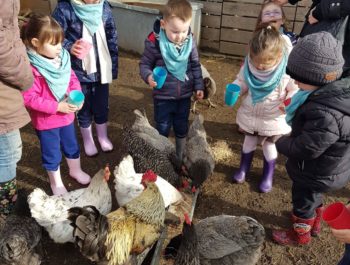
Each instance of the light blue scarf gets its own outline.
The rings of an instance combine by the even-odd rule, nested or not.
[[[285,107],[286,114],[286,118],[285,118],[288,125],[290,125],[292,124],[292,120],[294,117],[297,110],[307,99],[311,92],[314,92],[311,90],[302,90],[300,89],[291,99],[290,103]]]
[[[178,50],[173,43],[169,41],[164,30],[160,28],[159,39],[159,43],[161,54],[166,65],[167,70],[180,81],[185,81],[186,77],[187,66],[188,64],[189,56],[192,50],[192,37],[191,35],[187,38],[179,51]]]
[[[280,83],[282,78],[286,71],[287,59],[287,54],[284,54],[281,61],[277,67],[275,71],[271,77],[268,81],[262,81],[256,78],[251,72],[249,68],[248,61],[248,55],[245,59],[244,70],[244,78],[247,84],[252,96],[252,101],[254,105],[259,102],[263,101],[263,99],[271,93]]]
[[[50,90],[58,102],[64,99],[70,81],[71,71],[71,64],[69,52],[63,48],[60,55],[61,61],[61,65],[58,69],[46,58],[33,51],[29,50],[27,52],[30,62],[40,73],[45,79],[48,85]]]
[[[78,4],[75,0],[71,0],[71,2],[73,9],[75,13],[83,23],[90,33],[92,36],[96,32],[102,20],[102,19],[104,0],[101,0],[100,3],[96,4]]]

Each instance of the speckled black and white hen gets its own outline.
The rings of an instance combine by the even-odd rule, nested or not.
[[[23,190],[18,190],[18,197],[15,205],[14,212],[7,217],[2,230],[0,233],[0,265],[37,265],[41,264],[41,259],[40,255],[36,253],[36,249],[41,239],[42,234],[39,224],[31,216],[29,206],[27,202],[27,193]]]
[[[57,195],[49,196],[44,191],[37,187],[29,196],[28,201],[32,215],[39,224],[48,232],[50,237],[57,243],[74,242],[73,233],[73,228],[68,219],[68,209],[72,207],[82,207],[88,205],[93,205],[103,214],[107,214],[111,211],[112,203],[112,198],[108,183],[110,172],[108,166],[104,170],[102,169],[98,171],[92,179],[88,187],[75,190],[66,193],[62,195]]]
[[[134,161],[134,168],[137,173],[142,173],[150,169],[155,173],[160,176],[166,180],[175,187],[179,187],[180,183],[179,176],[175,170],[173,164],[170,159],[166,153],[156,149],[155,147],[148,143],[129,127],[125,126],[123,129],[123,145],[125,148],[127,153],[131,155]]]
[[[162,135],[160,135],[158,131],[150,124],[145,112],[141,112],[140,110],[136,109],[134,111],[136,118],[131,128],[137,135],[143,139],[149,144],[158,150],[164,152],[169,155],[175,155],[175,147],[173,143],[166,137]]]

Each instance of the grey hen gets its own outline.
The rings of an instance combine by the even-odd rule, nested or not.
[[[265,238],[265,231],[262,225],[252,218],[245,216],[238,216],[240,217],[225,215],[206,218],[200,221],[196,226],[201,265],[252,265],[257,263],[261,255],[261,248]]]
[[[155,128],[151,126],[145,112],[142,113],[140,110],[136,109],[134,111],[136,117],[135,121],[131,128],[137,135],[143,139],[149,144],[158,150],[159,150],[166,153],[167,154],[175,154],[175,149],[174,145],[168,138],[164,136],[159,134],[159,132]]]
[[[183,162],[188,172],[189,177],[192,179],[192,185],[197,188],[214,172],[215,162],[212,151],[207,141],[206,136],[206,132],[203,125],[203,116],[199,114],[195,116],[194,120],[191,125],[187,136],[186,145]]]
[[[198,247],[200,265],[253,265],[257,263],[261,255],[261,248],[265,238],[265,231],[262,225],[252,218],[245,216],[236,217],[236,216],[223,215],[206,218],[202,220],[192,228],[188,226],[184,228],[182,235],[173,238],[165,249],[165,253],[167,257],[172,256],[176,256],[176,260],[179,259],[183,262],[175,264],[198,264],[196,260],[196,247]]]
[[[137,135],[133,130],[124,126],[122,136],[123,134],[123,145],[126,149],[126,150],[132,157],[134,161],[134,168],[137,173],[141,173],[145,172],[150,169],[155,173],[160,176],[166,180],[175,187],[180,187],[180,181],[179,176],[175,170],[173,164],[170,159],[166,153],[158,150],[148,143],[142,138]]]
[[[175,237],[170,241],[165,250],[165,255],[170,256],[168,255],[175,256],[175,260],[174,265],[200,265],[199,253],[198,248],[198,242],[196,229],[194,223],[193,225],[187,214],[185,214],[185,220],[183,224],[182,235]]]
[[[24,190],[19,190],[18,195],[13,214],[9,215],[6,219],[4,226],[0,234],[0,264],[5,265],[37,265],[41,264],[41,257],[34,251],[41,239],[41,229],[35,219],[30,217],[30,210],[27,201],[27,195]]]

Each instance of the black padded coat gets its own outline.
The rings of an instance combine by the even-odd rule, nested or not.
[[[287,171],[292,180],[319,192],[324,192],[331,189],[338,189],[345,185],[348,181],[350,177],[350,78],[345,78],[322,87],[314,91],[297,111],[292,121],[292,132],[290,136],[282,136],[276,143],[278,151],[288,157],[286,164]]]

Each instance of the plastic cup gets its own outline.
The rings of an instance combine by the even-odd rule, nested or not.
[[[154,80],[157,84],[156,89],[161,89],[166,79],[167,75],[167,70],[163,67],[155,67],[153,71],[153,78]]]
[[[236,84],[228,84],[226,85],[225,100],[225,104],[228,106],[234,106],[239,96],[240,90],[240,86],[239,86]]]
[[[81,91],[77,90],[72,90],[69,94],[68,99],[68,103],[71,104],[75,105],[79,107],[84,101],[84,95]]]
[[[92,47],[92,44],[87,41],[83,39],[80,39],[79,42],[79,44],[81,47],[79,54],[78,53],[77,58],[81,59],[81,60],[85,58],[89,52]]]
[[[323,220],[331,227],[335,229],[350,229],[350,212],[343,203],[339,202],[335,202],[337,203],[330,204],[324,211],[322,215]]]

